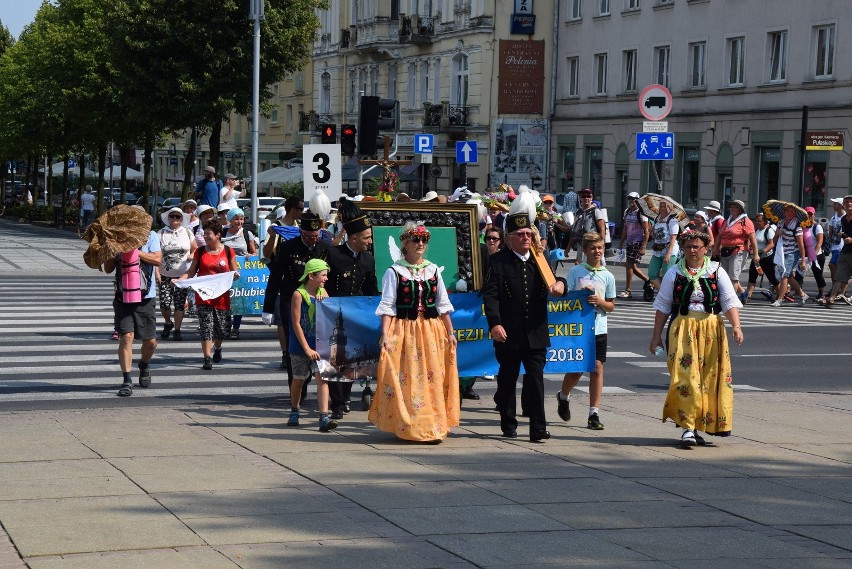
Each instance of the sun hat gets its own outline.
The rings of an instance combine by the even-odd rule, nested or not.
[[[439,196],[438,195],[436,191],[432,190],[432,191],[427,192],[420,201],[424,202],[428,202],[437,201]]]
[[[721,212],[721,207],[719,202],[715,200],[708,202],[708,204],[703,208],[707,210],[712,210],[717,212]]]
[[[232,207],[228,204],[226,203],[222,203],[218,205],[217,209],[217,213],[219,213],[228,212],[231,208]]]
[[[206,204],[201,204],[196,210],[196,216],[199,217],[203,214],[208,211],[212,211],[215,209],[211,206]]]
[[[740,200],[732,200],[728,202],[728,207],[735,206],[739,208],[740,210],[744,212],[746,208],[744,202]]]
[[[698,210],[695,214],[695,217],[701,217],[705,222],[709,222],[709,216],[703,211]]]
[[[843,198],[830,198],[830,201],[833,203],[841,205],[843,204]]]
[[[179,205],[181,206],[179,207],[184,207],[188,205],[198,206],[197,202],[193,199],[189,199]]]
[[[170,224],[169,216],[174,213],[175,214],[180,214],[182,218],[182,225],[186,226],[190,223],[191,218],[190,214],[183,212],[181,208],[177,207],[173,207],[166,211],[161,214],[161,219],[163,224],[168,227]]]
[[[627,197],[631,199],[639,199],[640,197],[640,195],[636,192],[632,192],[628,193]]]

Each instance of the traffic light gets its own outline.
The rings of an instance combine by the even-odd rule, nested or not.
[[[378,147],[383,146],[379,135],[379,131],[395,131],[397,127],[397,101],[390,99],[382,99],[376,96],[362,96],[361,99],[358,132],[358,150],[363,155],[375,155]]]
[[[347,124],[341,125],[341,150],[343,155],[350,156],[354,155],[356,150],[356,136],[357,132],[355,125]]]
[[[336,124],[320,124],[321,136],[321,144],[337,144],[336,129]]]

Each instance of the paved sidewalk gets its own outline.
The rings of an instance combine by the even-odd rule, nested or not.
[[[704,567],[841,568],[852,563],[852,394],[737,393],[733,436],[709,446],[683,450],[674,445],[677,428],[660,422],[661,395],[608,395],[602,413],[605,431],[589,431],[578,418],[567,424],[556,419],[554,398],[547,401],[554,438],[543,444],[499,439],[499,426],[488,397],[464,407],[461,426],[441,445],[406,444],[370,426],[363,411],[352,411],[333,434],[318,433],[315,413],[305,417],[302,427],[287,428],[284,410],[265,407],[150,407],[129,409],[41,411],[0,413],[0,521],[11,542],[0,533],[0,567],[63,568],[170,568],[391,567],[395,568],[530,567]],[[578,396],[573,410],[583,416],[587,402]]]

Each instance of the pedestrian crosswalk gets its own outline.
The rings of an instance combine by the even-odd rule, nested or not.
[[[743,328],[755,328],[801,326],[817,319],[821,326],[847,326],[852,324],[852,307],[839,303],[833,309],[829,310],[809,300],[804,307],[796,303],[785,303],[780,307],[774,307],[762,297],[754,299],[740,310],[740,321]],[[608,315],[608,325],[612,328],[653,328],[654,314],[653,303],[635,299],[617,299],[616,309]]]
[[[115,398],[121,375],[117,359],[118,341],[113,341],[112,278],[93,273],[83,276],[0,276],[0,403],[96,400]],[[211,371],[203,371],[201,349],[197,332],[197,320],[188,316],[183,324],[184,341],[160,340],[151,368],[153,380],[151,389],[134,389],[133,398],[177,398],[208,399],[218,397],[274,397],[287,395],[286,374],[279,369],[281,354],[275,329],[262,325],[259,317],[243,317],[240,340],[224,342],[222,362]],[[139,342],[135,343],[135,362],[139,356]],[[158,332],[162,327],[162,319],[158,311]],[[133,375],[135,384],[138,372],[134,363]]]
[[[114,398],[121,379],[117,358],[117,342],[110,339],[113,330],[112,279],[106,275],[89,273],[82,275],[58,274],[54,276],[0,275],[0,403],[81,401]],[[248,397],[287,397],[286,375],[278,367],[281,355],[275,329],[263,325],[258,317],[244,317],[239,340],[225,341],[222,362],[211,371],[203,371],[196,319],[188,316],[184,322],[182,342],[160,340],[152,366],[153,383],[150,389],[135,388],[133,398],[183,398],[190,399]],[[817,316],[822,326],[838,326],[850,323],[852,309],[841,305],[831,311],[814,305],[773,308],[767,303],[758,301],[746,306],[740,314],[743,327],[796,326]],[[651,329],[654,316],[652,304],[639,300],[619,301],[609,320],[610,329]],[[647,356],[640,350],[636,352],[609,352],[608,357],[652,374],[666,374],[665,361]],[[605,394],[633,393],[627,389],[606,385]],[[137,341],[134,356],[138,362],[139,346]],[[586,389],[586,377],[577,389]],[[158,330],[162,328],[162,320],[158,312]],[[482,382],[486,390],[494,382]]]

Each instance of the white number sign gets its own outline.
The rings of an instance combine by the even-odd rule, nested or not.
[[[322,189],[332,202],[339,199],[342,194],[341,148],[339,144],[311,144],[303,146],[303,168],[304,198],[306,202],[311,198],[318,189]]]

